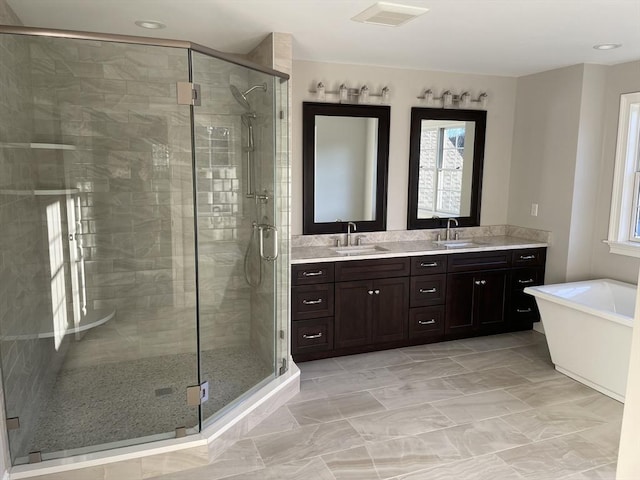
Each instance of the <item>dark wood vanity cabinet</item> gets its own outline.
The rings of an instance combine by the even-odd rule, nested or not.
[[[539,317],[534,298],[522,292],[525,286],[543,284],[546,248],[459,253],[371,260],[356,260],[292,266],[292,356],[299,361],[482,335],[529,329]]]
[[[393,258],[393,259],[340,262],[336,264],[335,283],[336,300],[335,315],[335,349],[369,346],[390,342],[404,341],[407,336],[407,321],[409,298],[409,260],[405,258]]]

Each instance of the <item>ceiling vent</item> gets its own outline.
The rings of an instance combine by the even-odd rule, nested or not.
[[[400,26],[421,15],[427,12],[430,9],[383,2],[379,2],[372,6],[352,18],[353,21],[372,24],[390,26]]]

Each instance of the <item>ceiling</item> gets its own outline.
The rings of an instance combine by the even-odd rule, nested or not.
[[[519,76],[579,63],[615,64],[640,59],[640,0],[388,0],[397,3],[430,8],[428,13],[400,27],[387,27],[353,22],[349,19],[373,4],[376,0],[7,0],[25,25],[31,26],[158,37],[188,40],[230,53],[247,53],[270,32],[292,33],[295,60],[376,65],[416,69],[512,76]],[[145,30],[133,24],[135,20],[163,21],[168,27],[161,30]],[[622,48],[609,51],[593,50],[593,45],[600,43],[623,43]]]

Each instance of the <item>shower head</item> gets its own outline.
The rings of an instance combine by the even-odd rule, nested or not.
[[[247,95],[256,89],[261,89],[266,92],[267,90],[267,85],[268,84],[264,83],[259,85],[255,85],[246,90],[247,91],[242,92],[234,85],[230,85],[230,89],[232,94],[238,103],[244,108],[249,111],[251,110],[251,106],[247,98]]]

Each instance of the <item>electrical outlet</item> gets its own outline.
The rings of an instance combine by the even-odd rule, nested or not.
[[[530,212],[531,216],[538,216],[538,204],[536,203],[532,203],[531,206],[531,210]]]

